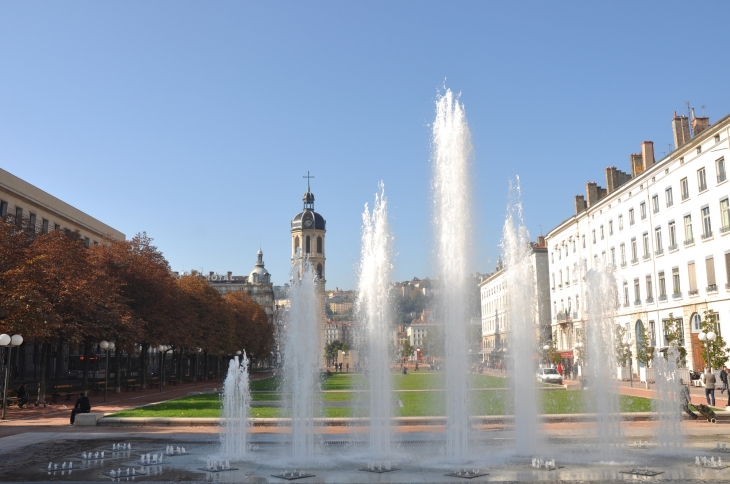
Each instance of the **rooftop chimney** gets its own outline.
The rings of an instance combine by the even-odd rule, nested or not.
[[[588,182],[586,185],[587,207],[591,207],[597,203],[601,199],[606,196],[606,191],[603,187],[598,186],[596,182]]]
[[[689,121],[687,116],[678,116],[675,110],[674,115],[672,122],[675,149],[678,149],[685,144],[690,141],[690,136]]]
[[[545,237],[542,235],[541,235],[537,237],[537,246],[540,247],[545,247]]]
[[[692,110],[692,130],[695,137],[710,126],[709,117],[696,117],[694,111],[694,107]]]
[[[610,167],[605,169],[606,177],[607,193],[612,193],[622,185],[628,181],[633,177],[627,173],[623,172],[615,167]]]
[[[655,162],[653,142],[651,141],[643,141],[642,144],[642,155],[644,170],[646,170],[653,166]]]
[[[575,214],[577,215],[582,212],[586,210],[587,206],[586,205],[585,197],[582,195],[576,195],[575,198]]]

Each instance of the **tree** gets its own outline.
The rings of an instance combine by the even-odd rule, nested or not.
[[[704,311],[704,318],[701,323],[701,331],[705,333],[714,332],[717,338],[713,341],[706,340],[704,345],[702,345],[701,354],[708,367],[713,368],[720,368],[725,365],[729,358],[728,351],[726,348],[724,340],[720,335],[718,330],[719,326],[718,321],[718,313],[712,310]]]
[[[404,358],[408,358],[414,354],[414,349],[411,345],[408,339],[405,339],[402,348],[402,353]]]
[[[637,334],[637,362],[644,365],[648,365],[652,361],[654,357],[655,348],[650,344],[651,342],[648,334],[645,327],[641,324],[641,330]]]
[[[555,365],[556,365],[562,362],[562,357],[560,353],[557,349],[555,343],[555,339],[551,339],[543,345],[540,349],[542,358]],[[545,346],[549,347],[545,350]]]
[[[617,363],[619,367],[626,367],[631,357],[631,348],[629,344],[623,341],[626,335],[626,329],[620,325],[615,325],[615,346]]]
[[[677,365],[682,368],[686,367],[686,358],[687,352],[684,346],[684,335],[681,318],[674,318],[673,313],[670,313],[668,318],[665,323],[664,329],[665,333],[665,339],[670,346],[676,347],[677,351]],[[665,360],[668,357],[668,351],[664,353]]]
[[[434,325],[425,335],[422,347],[423,352],[426,356],[439,358],[444,356],[444,337],[440,327]]]

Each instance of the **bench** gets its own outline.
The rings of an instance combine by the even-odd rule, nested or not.
[[[81,426],[96,426],[99,418],[103,417],[103,414],[99,412],[91,412],[89,413],[80,413],[75,415],[75,421],[74,425]]]
[[[136,391],[136,390],[140,385],[136,383],[136,379],[129,379],[125,381],[124,385],[123,385],[127,392],[128,391]]]

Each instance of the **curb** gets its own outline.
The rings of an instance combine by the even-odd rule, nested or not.
[[[97,425],[102,426],[181,426],[185,427],[206,426],[220,426],[223,419],[219,418],[169,418],[161,417],[151,418],[129,417],[125,418],[113,417],[103,417],[98,420]],[[544,414],[537,417],[543,423],[567,423],[590,422],[596,420],[596,414]],[[394,426],[424,426],[445,425],[447,419],[443,416],[433,416],[431,417],[396,417],[391,419]],[[370,418],[349,417],[351,418],[314,418],[315,423],[321,426],[346,426],[369,425]],[[470,423],[475,426],[494,424],[514,424],[514,416],[484,416],[470,417]],[[291,422],[291,418],[249,418],[249,424],[254,427],[267,427],[288,426]],[[635,413],[621,413],[619,418],[623,421],[649,421],[657,419],[657,412],[637,412]],[[718,420],[730,421],[730,412],[721,412],[716,412]]]

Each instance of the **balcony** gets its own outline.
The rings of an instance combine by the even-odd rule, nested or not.
[[[720,229],[721,234],[728,233],[726,232],[730,231],[730,225],[724,225],[726,226],[722,226]]]
[[[637,264],[638,262],[638,258],[633,258],[632,260],[631,258],[631,263],[633,264]]]
[[[572,318],[574,319],[578,319],[578,312],[576,311],[572,313]]]
[[[708,293],[717,293],[718,291],[718,289],[717,284],[712,284],[707,286],[706,291]]]
[[[688,294],[689,294],[690,297],[697,296],[699,293],[698,289],[691,289]]]
[[[623,268],[627,266],[627,265],[626,261],[622,261],[621,263],[621,267]]]
[[[569,312],[567,311],[560,311],[556,316],[556,320],[559,322],[568,322],[571,320],[571,316]]]
[[[672,294],[673,299],[680,299],[682,298],[682,294],[681,292],[677,292]]]
[[[655,251],[655,256],[659,256],[663,255],[663,249],[657,249],[659,250]]]
[[[703,240],[709,239],[709,238],[713,237],[713,234],[711,230],[706,233],[703,233],[701,237],[702,237]]]
[[[642,303],[640,299],[639,300],[635,300],[634,302],[634,306],[640,306]]]
[[[730,292],[730,283],[726,283],[725,286],[726,291]]]
[[[643,260],[647,260],[651,258],[651,254],[644,254],[643,256]]]
[[[659,297],[659,301],[662,302],[668,301],[667,300],[667,296],[665,295],[660,295]]]
[[[654,298],[652,297],[650,297],[645,300],[646,304],[650,304],[654,302]]]
[[[694,238],[690,238],[684,241],[684,246],[686,247],[694,244]]]
[[[674,244],[669,246],[668,249],[671,252],[678,249],[678,245],[676,243]]]

